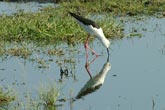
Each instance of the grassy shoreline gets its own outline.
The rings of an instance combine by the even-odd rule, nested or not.
[[[68,14],[69,13],[64,12],[60,13],[60,9],[50,8],[46,9],[42,12],[34,13],[20,13],[10,16],[6,16],[4,15],[0,17],[0,27],[0,32],[1,40],[8,41],[17,41],[15,42],[24,41],[40,41],[47,42],[66,41],[64,42],[71,41],[69,42],[75,41],[75,35],[77,39],[81,39],[78,41],[82,41],[85,39],[82,39],[85,34],[86,36],[86,34],[77,24]],[[114,19],[113,19],[108,16],[108,17],[107,21],[103,16],[100,20],[98,18],[97,22],[102,25],[102,27],[106,29],[107,27],[106,33],[105,33],[108,38],[116,36],[121,36],[122,33],[121,30],[122,28],[120,23],[116,23]],[[78,38],[77,37],[79,34]]]
[[[96,14],[99,13],[103,13],[101,12],[108,13],[105,15],[109,15],[104,18],[99,20],[99,23],[105,27],[105,34],[109,37],[114,37],[117,33],[114,32],[110,34],[107,34],[112,31],[108,29],[108,33],[106,27],[110,27],[115,30],[119,31],[122,27],[116,27],[109,22],[113,20],[112,19],[108,20],[105,19],[110,18],[112,18],[112,15],[118,16],[116,15],[124,16],[129,15],[148,14],[152,14],[155,12],[160,11],[164,11],[165,4],[160,0],[155,0],[154,4],[149,4],[145,7],[143,0],[142,2],[131,0],[130,1],[126,0],[115,0],[111,1],[105,0],[102,1],[98,0],[94,2],[88,2],[84,3],[78,2],[62,2],[59,7],[53,8],[49,7],[44,9],[40,12],[34,13],[25,13],[21,12],[13,15],[11,16],[6,16],[4,15],[0,17],[0,35],[2,39],[0,40],[15,41],[27,40],[38,41],[49,41],[49,42],[57,40],[67,40],[78,34],[82,37],[84,34],[80,28],[75,22],[67,13],[67,11],[81,12],[85,15],[89,14],[88,12]],[[117,22],[114,19],[113,22]]]
[[[27,43],[31,42],[35,44],[43,46],[44,45],[59,44],[61,43],[74,44],[78,42],[84,42],[85,38],[86,38],[86,34],[80,27],[76,22],[67,12],[70,11],[78,13],[82,13],[80,14],[94,20],[102,27],[107,38],[116,39],[120,39],[124,37],[123,30],[123,25],[122,21],[115,19],[119,16],[122,17],[126,16],[143,15],[152,15],[158,12],[165,12],[165,4],[163,0],[155,0],[152,2],[147,4],[147,0],[141,0],[143,1],[135,0],[111,0],[113,1],[105,0],[95,0],[97,1],[82,2],[78,1],[68,2],[60,2],[58,7],[48,7],[43,9],[39,12],[33,13],[27,13],[21,12],[11,15],[12,16],[2,15],[0,17],[0,40],[1,44],[0,51],[0,55],[6,54],[6,52],[14,54],[15,52],[18,53],[17,50],[22,52],[28,52],[24,56],[31,55],[30,49],[25,48],[15,49],[11,53],[6,49],[6,45],[14,42],[20,44],[23,42],[27,42]],[[9,48],[11,52],[12,49]]]
[[[78,39],[82,39],[84,35],[86,35],[83,31],[76,23],[68,14],[67,11],[71,11],[75,12],[82,13],[82,15],[89,17],[93,15],[102,15],[101,12],[102,14],[107,16],[102,16],[101,18],[96,20],[103,28],[107,37],[109,38],[122,37],[122,24],[115,20],[116,19],[112,16],[123,16],[142,15],[140,14],[149,15],[153,14],[156,12],[161,12],[165,11],[165,3],[162,2],[164,1],[158,0],[153,0],[156,2],[147,4],[149,5],[144,6],[145,1],[131,0],[116,0],[110,1],[106,0],[100,1],[101,0],[97,0],[94,2],[78,2],[80,1],[72,2],[63,2],[59,4],[61,5],[55,8],[49,7],[44,9],[40,12],[32,13],[25,13],[21,12],[13,15],[11,16],[2,15],[0,18],[0,34],[1,40],[8,41],[26,41],[28,40],[33,41],[48,42],[63,41],[67,42],[68,41],[75,41],[74,37],[78,35],[81,37],[77,38]]]

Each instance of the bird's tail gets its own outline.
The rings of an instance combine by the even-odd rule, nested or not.
[[[69,11],[68,13],[72,16],[75,15],[75,14]]]
[[[74,13],[70,12],[68,12],[71,16],[77,19],[82,19],[80,16]]]

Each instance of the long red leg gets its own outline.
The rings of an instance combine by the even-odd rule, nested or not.
[[[99,56],[93,49],[88,46],[88,43],[90,35],[88,34],[87,38],[84,44],[84,46],[86,53],[86,62],[85,67],[91,79],[92,77],[92,76],[89,69],[89,65],[94,62],[95,59]],[[96,56],[89,64],[88,61],[88,48],[91,52],[92,50],[92,54],[93,52]]]
[[[88,42],[90,35],[88,34],[87,38],[84,44],[84,46],[86,53],[86,63],[88,60],[88,49],[87,51],[88,47]]]
[[[87,48],[92,51],[93,55],[94,53],[96,57],[101,56],[97,54],[93,49],[88,46]]]
[[[89,47],[88,43],[90,35],[88,34],[87,38],[84,45],[86,52],[86,60],[88,57],[88,53],[87,49],[90,49],[88,50],[92,51],[93,55],[94,53],[97,58],[99,56],[93,49]]]

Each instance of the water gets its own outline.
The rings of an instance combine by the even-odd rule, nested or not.
[[[90,45],[99,53],[103,55],[97,58],[90,66],[90,70],[93,77],[99,73],[105,66],[108,62],[108,66],[105,73],[105,80],[102,76],[102,83],[94,89],[90,89],[90,93],[86,92],[80,99],[76,99],[73,103],[69,99],[65,102],[57,102],[63,105],[57,108],[60,110],[127,110],[165,110],[165,87],[164,89],[165,69],[164,67],[165,63],[165,28],[164,26],[165,22],[164,18],[160,19],[152,17],[146,18],[145,16],[144,19],[138,20],[131,18],[126,18],[124,25],[124,29],[125,36],[129,36],[130,33],[135,32],[140,33],[142,37],[127,38],[111,41],[112,43],[110,51],[110,60],[111,61],[107,62],[107,57],[106,50],[100,43],[97,39]],[[39,58],[45,60],[48,67],[44,69],[38,68],[39,64],[35,62],[27,60],[22,59],[17,57],[10,57],[6,60],[2,61],[2,57],[0,64],[0,78],[1,86],[6,87],[8,86],[14,89],[19,95],[19,100],[24,101],[26,98],[27,94],[31,94],[32,98],[38,96],[38,90],[43,86],[48,86],[55,82],[61,89],[60,98],[64,98],[68,99],[76,97],[84,86],[90,79],[90,78],[85,68],[85,51],[82,43],[75,47],[71,47],[66,44],[63,44],[58,46],[64,49],[66,54],[59,56],[48,56],[42,53],[36,53],[32,56],[35,58]],[[68,68],[69,76],[67,77],[60,78],[60,66],[64,69]],[[94,56],[90,54],[89,58],[90,62],[94,57]],[[68,62],[63,62],[71,59],[74,63]],[[74,51],[72,50],[78,50],[81,52]],[[49,62],[49,59],[54,60]],[[155,105],[152,105],[154,101]],[[60,65],[59,62],[62,62]]]
[[[10,15],[16,13],[20,11],[27,12],[34,12],[38,11],[43,8],[46,7],[50,6],[54,7],[58,6],[52,3],[45,3],[31,2],[24,3],[22,2],[23,3],[11,2],[0,2],[0,15],[5,14]]]

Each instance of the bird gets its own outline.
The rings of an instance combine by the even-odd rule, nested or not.
[[[105,36],[101,27],[97,24],[96,23],[96,22],[92,20],[81,16],[71,12],[68,12],[72,17],[76,19],[77,22],[88,34],[87,38],[84,44],[84,46],[86,53],[86,60],[88,57],[88,53],[87,49],[91,50],[92,52],[93,53],[97,56],[99,56],[93,49],[89,47],[88,43],[90,36],[94,36],[99,39],[103,46],[107,49],[108,58],[109,60],[109,54],[110,56],[109,52],[110,42]]]

